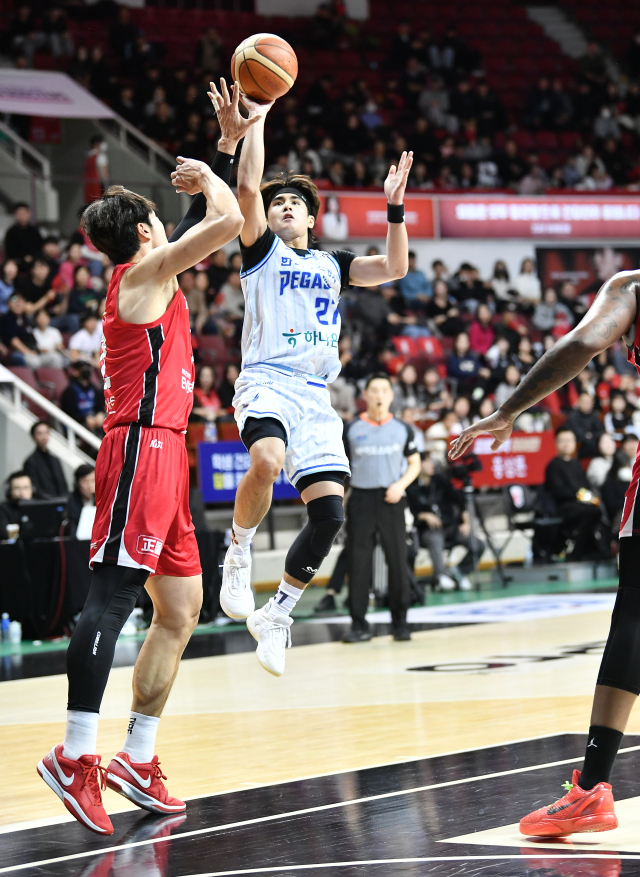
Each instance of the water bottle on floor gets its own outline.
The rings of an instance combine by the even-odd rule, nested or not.
[[[1,638],[4,642],[8,641],[8,637],[9,631],[10,621],[8,613],[3,613],[1,618],[0,625]]]

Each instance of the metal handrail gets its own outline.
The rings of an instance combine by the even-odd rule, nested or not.
[[[39,174],[44,180],[51,181],[51,166],[49,160],[36,150],[33,146],[23,139],[11,128],[3,122],[0,121],[0,132],[7,137],[13,148],[12,152],[17,161],[25,166],[26,171],[33,172],[26,164],[24,160],[24,154],[28,155],[31,160],[39,169]]]
[[[128,137],[135,141],[139,149],[146,154],[150,166],[153,170],[157,170],[157,163],[159,159],[172,169],[175,165],[175,157],[144,134],[137,128],[122,117],[114,113],[113,117],[106,119],[94,120],[94,124],[105,133],[109,133],[109,123],[115,123],[117,130],[117,135],[123,148],[130,148]]]
[[[67,441],[72,451],[77,448],[77,439],[81,440],[96,450],[100,448],[101,440],[84,426],[76,421],[64,412],[57,406],[9,370],[0,365],[0,383],[11,383],[13,387],[13,400],[16,407],[22,407],[22,396],[29,399],[67,429]]]

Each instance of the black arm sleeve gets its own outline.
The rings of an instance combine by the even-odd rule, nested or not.
[[[331,254],[337,261],[341,272],[341,291],[344,291],[350,288],[349,275],[351,265],[356,256],[354,253],[346,250],[331,251]]]
[[[180,239],[184,233],[204,219],[206,212],[206,198],[202,193],[198,193],[192,199],[191,203],[187,212],[172,234],[169,238],[169,242],[174,242]],[[233,165],[234,157],[225,153],[217,152],[211,167],[214,173],[218,176],[228,185],[230,184],[232,167]]]
[[[242,268],[243,272],[248,271],[257,266],[268,253],[275,239],[275,234],[268,226],[264,233],[251,246],[244,246],[240,239],[240,249],[242,257]]]

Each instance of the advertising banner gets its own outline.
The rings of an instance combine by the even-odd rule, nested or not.
[[[322,205],[318,223],[319,237],[323,237],[323,245],[330,250],[331,240],[336,240],[336,248],[347,239],[386,237],[387,231],[387,202],[383,192],[362,194],[351,192],[337,192],[320,193]],[[407,194],[405,198],[405,220],[409,237],[422,238],[434,238],[433,200],[429,196],[413,195]],[[332,215],[325,223],[324,216],[327,211]]]
[[[478,458],[482,466],[480,471],[472,473],[473,487],[499,487],[517,484],[538,485],[544,482],[546,465],[556,456],[555,439],[552,431],[537,433],[513,433],[510,439],[502,445],[497,452],[491,452],[492,436],[478,436],[474,442],[471,450]]]
[[[234,502],[237,486],[250,464],[250,455],[241,441],[232,442],[198,443],[198,468],[200,485],[204,503]],[[273,486],[273,499],[299,499],[299,492],[291,485],[282,470]]]
[[[65,118],[112,118],[116,115],[110,108],[92,95],[64,73],[51,71],[0,69],[0,112],[44,117]]]
[[[535,247],[538,274],[543,288],[552,287],[556,289],[566,280],[574,284],[579,295],[595,294],[604,282],[620,271],[637,270],[640,266],[640,248],[601,247],[597,248],[587,247]]]
[[[613,239],[636,238],[640,233],[640,198],[631,196],[623,198],[607,198],[603,196],[531,198],[513,196],[479,197],[472,195],[461,197],[438,197],[440,235],[444,238],[503,238]]]

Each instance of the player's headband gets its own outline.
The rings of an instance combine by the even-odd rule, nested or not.
[[[308,212],[311,213],[308,201],[304,194],[297,188],[290,186],[283,186],[275,191],[269,202],[270,205],[275,199],[284,194],[291,194],[300,198],[307,207]]]

